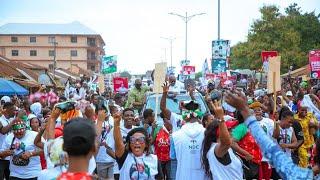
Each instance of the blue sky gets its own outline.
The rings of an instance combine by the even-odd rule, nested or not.
[[[203,60],[211,57],[211,41],[217,38],[217,0],[0,0],[0,25],[7,23],[21,22],[46,23],[66,23],[74,21],[78,21],[89,27],[95,31],[101,34],[106,44],[106,54],[111,55],[118,55],[118,62],[120,70],[126,69],[133,73],[141,73],[154,68],[154,63],[165,61],[170,62],[170,47],[169,42],[159,37],[175,37],[176,39],[173,43],[173,66],[179,66],[180,60],[184,59],[185,26],[182,20],[174,16],[168,15],[169,11],[184,15],[186,11],[190,14],[201,13],[206,13],[206,15],[195,17],[188,23],[188,57],[191,61],[191,64],[196,65],[196,71],[200,71]],[[320,14],[320,0],[221,0],[221,38],[231,40],[232,45],[240,41],[244,41],[248,32],[250,26],[254,20],[260,17],[259,8],[264,5],[276,4],[284,13],[284,8],[295,2],[301,7],[303,11],[315,11]]]

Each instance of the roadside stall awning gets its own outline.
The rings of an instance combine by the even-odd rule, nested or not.
[[[18,84],[12,81],[1,78],[0,79],[0,95],[10,95],[8,96],[17,95],[28,95],[29,93],[30,92]]]

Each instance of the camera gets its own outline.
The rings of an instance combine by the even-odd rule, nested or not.
[[[75,109],[75,105],[76,103],[71,101],[68,101],[64,102],[56,104],[56,106],[54,106],[62,111],[62,113],[65,113],[71,110]]]
[[[102,110],[106,110],[107,112],[108,108],[107,101],[101,96],[99,96],[98,99],[98,103],[96,105],[96,111]]]
[[[217,101],[221,100],[222,96],[221,92],[217,91],[218,90],[213,90],[210,95],[211,100],[214,101],[216,100]]]

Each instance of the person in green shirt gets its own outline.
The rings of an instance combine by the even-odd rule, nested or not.
[[[126,108],[130,107],[139,112],[140,112],[143,106],[145,97],[145,93],[150,90],[149,89],[149,88],[145,86],[142,86],[142,82],[141,79],[137,79],[136,78],[134,86],[136,86],[131,90],[130,91],[128,95],[128,99],[126,104]]]

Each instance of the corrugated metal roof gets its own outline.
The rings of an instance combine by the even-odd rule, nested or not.
[[[0,27],[0,34],[35,34],[39,35],[43,34],[57,34],[66,35],[64,34],[71,35],[98,35],[96,32],[84,25],[77,21],[72,22],[64,24],[59,24],[39,23],[9,23],[4,25]]]

